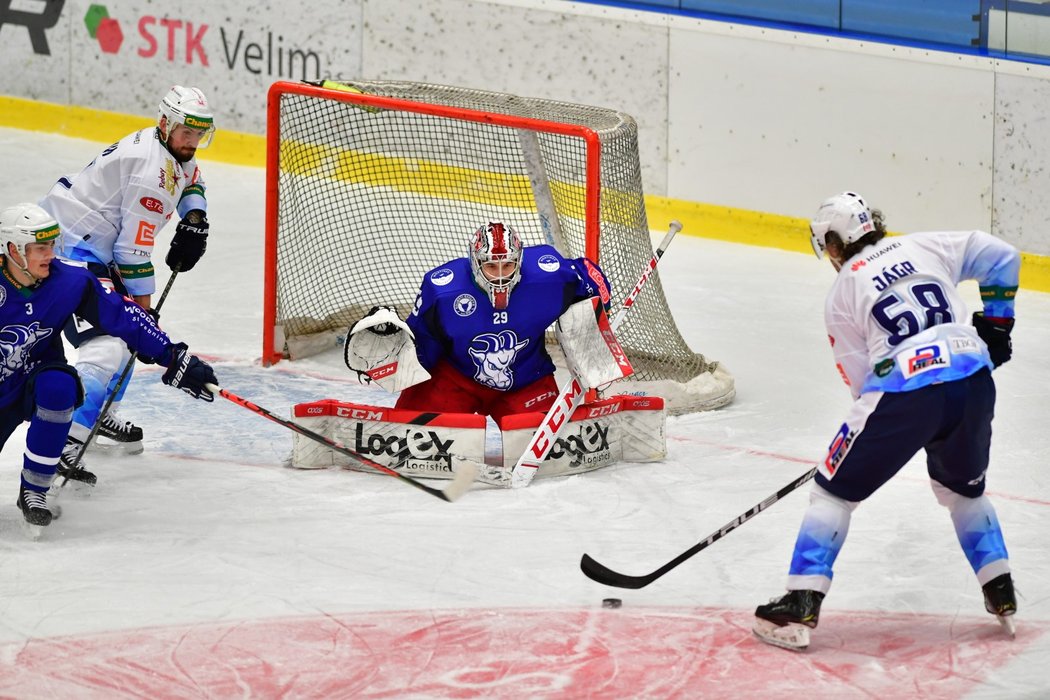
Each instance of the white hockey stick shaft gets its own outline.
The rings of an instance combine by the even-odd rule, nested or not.
[[[583,401],[586,392],[576,375],[572,374],[569,380],[561,389],[552,406],[545,415],[523,454],[516,463],[511,473],[511,488],[521,488],[530,484],[542,463],[558,439],[564,432],[572,415]],[[633,306],[637,298],[655,270],[658,262],[674,237],[682,228],[681,223],[676,220],[671,222],[668,231],[657,248],[635,286],[627,296],[610,325],[611,329],[615,332]]]

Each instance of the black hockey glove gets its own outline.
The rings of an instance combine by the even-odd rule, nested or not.
[[[972,322],[978,334],[987,345],[990,357],[995,367],[998,367],[1012,358],[1012,348],[1011,333],[1015,322],[1014,318],[997,318],[987,317],[981,312],[974,312]]]
[[[190,211],[178,224],[168,252],[165,261],[169,268],[176,272],[185,272],[191,270],[205,253],[209,228],[209,224],[204,211],[197,209]]]
[[[214,400],[214,394],[206,388],[206,384],[218,384],[218,381],[210,365],[197,357],[188,353],[187,344],[179,343],[171,346],[171,361],[162,379],[165,384],[181,389],[195,398],[210,402]]]

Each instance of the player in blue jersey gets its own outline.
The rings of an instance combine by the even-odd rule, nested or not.
[[[607,309],[610,303],[610,286],[598,266],[586,258],[566,259],[550,245],[524,247],[518,233],[502,222],[491,222],[477,229],[470,239],[467,257],[452,260],[425,273],[413,312],[404,324],[388,309],[376,309],[354,327],[347,340],[346,361],[349,368],[375,376],[377,366],[373,343],[389,343],[400,360],[398,374],[425,378],[423,382],[404,381],[395,407],[443,412],[477,413],[498,419],[508,414],[548,410],[559,392],[554,377],[555,366],[544,345],[544,332],[574,303],[597,296]],[[397,336],[414,338],[413,346]],[[418,372],[406,366],[418,362]]]
[[[53,516],[47,505],[46,494],[55,478],[75,409],[84,399],[77,371],[66,362],[61,331],[74,313],[112,334],[139,352],[141,357],[168,367],[162,381],[187,391],[194,397],[210,401],[214,398],[204,385],[218,382],[210,366],[187,351],[186,344],[174,344],[141,306],[103,286],[85,267],[55,259],[54,247],[61,234],[57,221],[35,204],[20,204],[0,211],[0,419],[0,448],[22,422],[29,421],[17,504],[28,526],[39,529],[50,524]],[[94,483],[89,472],[83,480]]]
[[[826,301],[825,320],[836,364],[855,401],[818,471],[790,564],[786,595],[757,608],[753,630],[765,642],[797,650],[809,644],[809,629],[817,625],[821,604],[832,583],[832,568],[847,535],[853,510],[899,471],[920,450],[925,450],[928,473],[938,502],[948,509],[962,548],[984,592],[985,605],[1012,635],[1016,602],[1005,543],[994,508],[984,493],[996,393],[991,370],[1009,360],[1021,255],[1014,247],[982,231],[930,232],[887,238],[881,212],[869,208],[859,194],[848,191],[825,200],[811,224],[811,240],[818,259],[827,253],[838,274]],[[956,285],[965,279],[978,281],[984,310],[969,317]]]
[[[157,124],[130,134],[105,149],[80,172],[60,178],[40,203],[63,227],[59,256],[84,263],[104,284],[149,309],[155,284],[152,250],[167,222],[173,218],[178,222],[165,261],[173,271],[191,271],[205,251],[209,228],[206,213],[205,183],[194,157],[198,149],[208,145],[215,131],[212,110],[201,90],[174,85],[159,104]],[[119,417],[118,409],[128,382],[116,386],[131,355],[125,343],[80,320],[64,330],[77,351],[76,367],[85,388],[85,402],[76,412],[63,462],[70,469],[97,421],[99,441],[134,455],[142,451],[143,429]],[[109,395],[115,393],[114,400],[106,415],[99,415]]]

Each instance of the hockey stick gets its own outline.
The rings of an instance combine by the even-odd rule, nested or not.
[[[84,471],[80,464],[84,454],[100,429],[102,421],[110,408],[133,367],[138,355],[138,351],[133,351],[122,372],[113,391],[107,397],[87,437],[77,452],[72,468],[60,484],[60,488],[65,486],[69,479]],[[153,311],[159,315],[160,311],[178,273],[173,271]]]
[[[631,576],[614,571],[598,562],[585,553],[581,557],[580,567],[584,574],[594,581],[610,586],[629,589],[638,589],[646,586],[670,571],[691,557],[703,550],[813,478],[818,468],[813,468],[771,496],[756,505],[669,562],[649,574],[640,576]]]
[[[460,460],[451,483],[443,490],[432,488],[391,468],[374,461],[346,447],[338,442],[331,440],[292,421],[282,419],[266,409],[214,384],[208,383],[207,389],[257,414],[351,458],[379,472],[396,478],[429,494],[449,502],[455,501],[471,488],[477,474],[477,466],[468,460]]]
[[[566,428],[576,408],[583,402],[585,391],[577,376],[573,373],[569,381],[562,387],[552,406],[547,412],[525,450],[514,466],[511,473],[511,488],[521,488],[526,486],[533,480],[540,466]],[[674,237],[682,228],[681,223],[675,220],[670,223],[668,232],[660,243],[635,286],[625,299],[616,315],[609,324],[614,333],[633,306],[638,296],[648,281],[658,262]]]

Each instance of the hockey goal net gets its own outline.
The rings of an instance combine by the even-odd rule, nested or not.
[[[653,252],[644,206],[635,121],[628,115],[607,109],[441,85],[404,82],[326,82],[320,83],[274,82],[268,97],[266,243],[263,364],[310,355],[337,346],[351,325],[376,304],[394,305],[403,317],[410,313],[423,273],[449,259],[465,256],[469,234],[485,221],[497,219],[513,225],[527,245],[551,243],[568,257],[587,256],[601,264],[620,300],[632,288]],[[641,294],[617,334],[636,370],[629,384],[614,387],[615,392],[665,396],[672,412],[703,410],[727,404],[734,396],[733,378],[724,368],[690,349],[676,327],[657,275]]]

